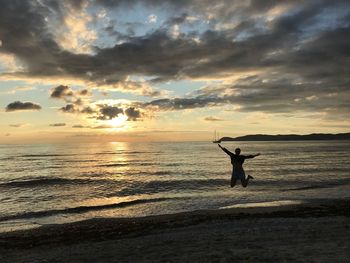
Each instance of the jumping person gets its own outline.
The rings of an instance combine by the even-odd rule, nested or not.
[[[241,150],[238,148],[235,149],[235,154],[224,148],[219,144],[218,145],[223,151],[229,155],[231,159],[231,163],[233,166],[233,168],[231,180],[231,187],[234,187],[238,179],[241,180],[241,183],[243,187],[247,187],[248,183],[250,179],[254,179],[252,176],[248,175],[247,179],[243,168],[243,164],[245,160],[246,159],[253,158],[260,155],[260,153],[254,155],[250,155],[244,156],[246,155],[240,155]]]

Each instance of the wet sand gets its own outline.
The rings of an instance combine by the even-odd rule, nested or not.
[[[36,229],[4,233],[0,234],[0,262],[234,262],[350,262],[350,200],[323,200],[316,203],[297,204],[263,207],[232,208],[217,210],[204,210],[185,213],[137,218],[94,219],[80,222],[58,225],[48,225]]]

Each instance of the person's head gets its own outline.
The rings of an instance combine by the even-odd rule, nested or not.
[[[235,154],[238,155],[240,154],[241,150],[240,148],[236,148],[235,150]]]

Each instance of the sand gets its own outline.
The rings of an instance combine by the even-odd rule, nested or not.
[[[217,210],[206,210],[168,215],[123,219],[95,219],[68,224],[44,226],[38,229],[12,232],[0,234],[0,262],[350,262],[350,200],[325,200],[314,203],[261,207],[233,208]]]

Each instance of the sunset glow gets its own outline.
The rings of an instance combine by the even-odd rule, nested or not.
[[[128,118],[127,116],[123,115],[119,114],[121,115],[117,115],[119,116],[111,120],[110,121],[111,125],[116,128],[125,128],[126,122]]]

